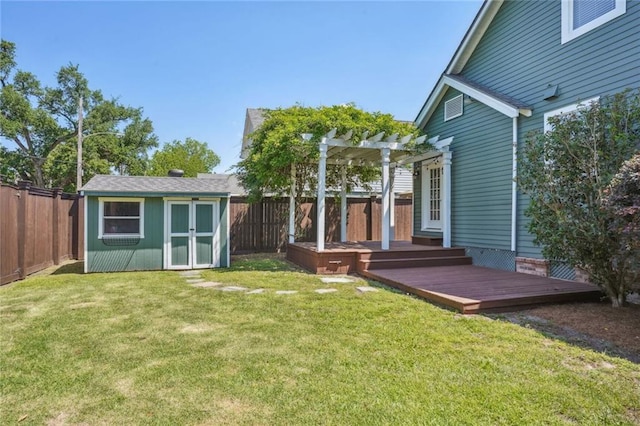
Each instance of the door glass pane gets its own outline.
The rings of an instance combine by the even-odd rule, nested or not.
[[[185,233],[189,232],[189,204],[171,204],[171,233]]]
[[[189,237],[171,237],[171,262],[172,266],[177,266],[181,265],[188,266]]]
[[[212,238],[210,235],[205,237],[196,237],[196,264],[203,265],[205,264],[208,265],[213,263],[212,259],[213,249]]]
[[[213,232],[213,206],[210,204],[195,204],[196,212],[196,232]]]

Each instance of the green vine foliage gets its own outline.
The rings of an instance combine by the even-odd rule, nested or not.
[[[623,227],[618,225],[616,212],[607,201],[612,181],[626,160],[630,159],[640,149],[640,90],[629,90],[581,107],[577,112],[554,117],[549,120],[553,130],[528,136],[521,160],[518,182],[520,189],[531,198],[526,213],[530,219],[529,230],[534,236],[534,242],[542,246],[542,253],[548,259],[562,261],[586,271],[593,282],[601,287],[615,306],[622,306],[632,283],[628,257],[630,253],[623,250],[625,237]]]
[[[396,121],[391,114],[365,112],[351,104],[337,106],[307,107],[298,105],[285,109],[264,110],[265,122],[249,136],[252,142],[247,158],[238,163],[235,167],[240,180],[249,193],[251,200],[256,201],[262,198],[265,194],[278,195],[289,195],[292,181],[291,174],[292,165],[296,164],[296,198],[313,197],[317,189],[317,178],[319,154],[318,146],[322,137],[333,128],[337,128],[337,136],[353,130],[352,140],[358,144],[360,137],[366,130],[370,136],[384,131],[387,136],[398,132],[401,137],[410,134],[418,136],[419,132],[411,123]],[[338,166],[327,165],[327,187],[338,188],[343,168],[347,167],[348,190],[358,184],[365,185],[380,178],[380,168],[360,165]],[[412,147],[416,152],[429,149],[430,145],[422,144],[418,147]],[[301,134],[309,133],[313,135],[309,141],[303,140]]]

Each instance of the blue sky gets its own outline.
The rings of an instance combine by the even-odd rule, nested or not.
[[[480,7],[482,0],[399,2],[286,2],[80,1],[4,1],[0,2],[0,36],[17,44],[17,67],[36,74],[45,85],[54,85],[56,70],[68,63],[79,64],[91,87],[130,106],[141,107],[152,121],[161,143],[191,137],[206,142],[223,160],[215,171],[221,174],[238,161],[246,107],[287,107],[298,103],[310,106],[341,104],[351,102],[366,110],[387,112],[402,120],[413,120],[457,47]]]

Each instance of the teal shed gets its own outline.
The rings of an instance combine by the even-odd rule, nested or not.
[[[229,224],[229,206],[230,194],[226,180],[173,177],[153,177],[97,175],[81,188],[81,193],[85,198],[84,236],[85,242],[85,272],[94,272],[171,269],[176,270],[228,267],[230,263]]]

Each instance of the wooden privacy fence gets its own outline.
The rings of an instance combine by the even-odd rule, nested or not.
[[[288,239],[289,200],[280,198],[268,198],[258,203],[250,204],[244,197],[232,197],[230,207],[230,220],[231,226],[230,239],[232,254],[285,250]],[[381,199],[372,197],[370,198],[349,198],[347,205],[347,237],[348,241],[381,240]],[[296,241],[316,241],[316,200],[308,200],[297,207],[297,230]],[[412,200],[398,197],[395,201],[395,240],[411,240]],[[326,208],[326,242],[340,241],[340,202],[328,197]]]
[[[3,183],[0,186],[0,285],[24,278],[27,275],[69,259],[81,259],[83,255],[83,199],[73,194],[62,193],[60,189],[43,189],[31,187],[29,182],[22,181],[16,186]]]

